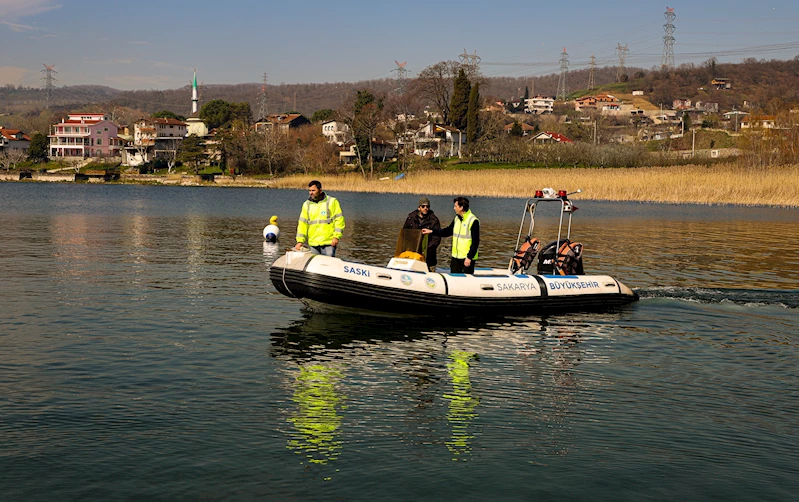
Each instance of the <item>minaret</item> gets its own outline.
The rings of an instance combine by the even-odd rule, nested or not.
[[[194,71],[194,75],[192,87],[192,114],[197,113],[198,109],[198,90],[196,76],[196,68]]]

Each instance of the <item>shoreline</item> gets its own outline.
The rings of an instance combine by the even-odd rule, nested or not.
[[[752,206],[799,208],[799,165],[763,168],[743,168],[732,165],[690,166],[634,168],[578,168],[420,171],[407,173],[402,179],[365,179],[358,173],[306,175],[293,174],[285,177],[268,179],[240,176],[171,174],[167,175],[122,174],[113,180],[103,173],[90,174],[62,173],[55,174],[35,173],[32,179],[19,179],[19,173],[10,172],[0,173],[0,182],[46,182],[161,185],[168,186],[203,186],[290,189],[306,189],[309,181],[315,179],[321,181],[325,190],[336,192],[390,193],[435,196],[456,196],[512,198],[531,197],[536,190],[548,187],[573,191],[581,189],[580,199],[598,201],[679,204]]]

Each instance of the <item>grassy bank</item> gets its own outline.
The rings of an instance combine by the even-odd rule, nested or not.
[[[320,180],[326,190],[333,192],[340,191],[505,197],[531,197],[536,189],[551,187],[555,189],[582,190],[581,199],[613,201],[638,201],[642,202],[753,205],[767,205],[785,207],[799,207],[799,165],[764,168],[743,168],[729,164],[709,166],[685,166],[638,168],[612,168],[600,169],[578,168],[458,171],[425,171],[408,173],[402,180],[365,179],[358,174],[306,176],[297,175],[275,180],[272,186],[276,188],[305,188],[312,177]]]

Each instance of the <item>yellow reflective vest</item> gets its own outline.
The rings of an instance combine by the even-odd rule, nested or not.
[[[466,259],[472,243],[471,230],[473,223],[479,219],[469,210],[463,214],[461,220],[456,215],[453,225],[452,258]],[[478,253],[474,254],[473,260],[478,260]]]
[[[331,245],[333,238],[341,239],[345,225],[344,217],[340,205],[336,198],[327,195],[318,203],[307,199],[303,204],[298,222],[296,237],[296,241],[300,243],[306,243],[310,246],[320,246]]]

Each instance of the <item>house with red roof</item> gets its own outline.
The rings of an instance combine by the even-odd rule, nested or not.
[[[134,123],[133,143],[125,148],[124,164],[134,166],[149,162],[156,158],[163,158],[174,161],[182,141],[188,134],[188,123],[172,118],[141,118]]]
[[[535,132],[535,127],[528,124],[524,122],[519,122],[522,132],[522,136],[527,136]],[[513,128],[515,123],[511,123],[504,126],[503,129],[509,135]]]
[[[532,142],[535,144],[568,143],[573,143],[573,141],[560,133],[548,131],[542,131],[529,137],[528,141]]]
[[[10,129],[0,126],[0,151],[15,150],[27,151],[30,145],[30,137],[20,130],[14,129]]]
[[[288,134],[289,130],[297,128],[304,125],[310,124],[309,120],[301,114],[271,114],[256,121],[253,127],[256,132],[260,132],[274,129]]]
[[[119,156],[122,144],[122,140],[118,136],[118,126],[101,113],[69,113],[68,118],[50,127],[52,132],[49,136],[49,143],[50,157],[96,157]]]

